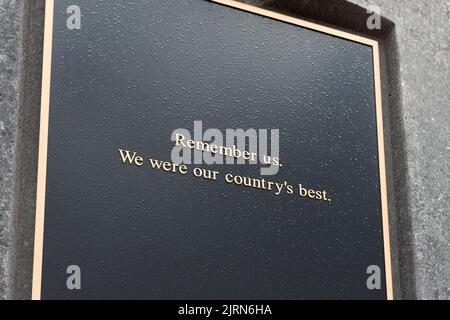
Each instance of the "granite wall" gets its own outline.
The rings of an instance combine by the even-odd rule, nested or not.
[[[450,299],[450,89],[450,2],[446,0],[350,0],[241,0],[246,2],[377,38],[382,44],[383,82],[390,203],[396,298],[411,299]],[[38,143],[44,9],[44,0],[0,0],[0,299],[30,299],[33,245]],[[366,22],[369,16],[366,9],[373,4],[381,8],[383,18],[380,30],[368,30]]]

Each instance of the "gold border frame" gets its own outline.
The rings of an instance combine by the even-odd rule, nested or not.
[[[44,225],[47,166],[48,138],[51,79],[52,50],[53,34],[54,6],[54,0],[46,0],[45,7],[45,18],[44,33],[43,56],[42,84],[41,103],[40,128],[37,187],[36,206],[35,235],[34,250],[33,275],[32,284],[32,300],[41,300],[42,265],[43,255]]]
[[[380,54],[379,43],[374,40],[289,16],[231,0],[210,0],[210,1],[280,21],[360,43],[371,46],[373,51],[376,109],[379,165],[381,201],[384,248],[387,300],[393,300],[393,290],[389,225],[386,172],[384,139],[380,60]],[[42,265],[43,251],[45,206],[47,163],[49,119],[51,79],[52,48],[53,34],[54,0],[46,0],[45,16],[44,49],[41,106],[40,131],[38,174],[36,204],[36,215],[32,294],[32,300],[41,300]]]

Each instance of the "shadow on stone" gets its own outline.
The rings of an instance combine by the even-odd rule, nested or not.
[[[22,59],[18,121],[17,146],[16,155],[17,153],[13,209],[14,217],[14,232],[12,288],[12,299],[31,299],[31,291],[33,259],[35,208],[37,177],[40,113],[41,79],[42,71],[44,17],[44,0],[24,1],[24,12],[22,46],[23,50]]]

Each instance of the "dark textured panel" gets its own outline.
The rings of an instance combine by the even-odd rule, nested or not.
[[[69,1],[58,1],[56,5],[52,80],[43,284],[43,298],[270,298],[385,298],[385,290],[369,291],[366,287],[366,267],[375,264],[383,266],[383,253],[378,175],[372,52],[369,47],[200,0],[176,1],[86,1],[78,1],[83,11],[82,30],[73,32],[66,29],[66,11]],[[294,182],[329,190],[334,202],[328,204],[292,197],[276,197],[269,193],[199,180],[189,176],[170,175],[121,165],[116,149],[122,147],[141,152],[148,157],[170,160],[171,132],[179,127],[192,129],[194,120],[202,120],[205,127],[226,128],[279,128],[281,133],[281,157],[284,165],[274,180]],[[66,290],[66,266],[79,264],[83,272],[83,290],[76,292]],[[234,166],[217,169],[255,176],[260,172],[256,166]]]

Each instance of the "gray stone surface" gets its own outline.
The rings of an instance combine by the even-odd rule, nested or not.
[[[307,19],[314,20],[375,37],[382,42],[383,56],[383,88],[385,95],[386,138],[388,163],[391,219],[396,265],[396,298],[450,299],[450,115],[448,111],[450,106],[450,2],[446,0],[369,0],[358,0],[242,0],[248,3],[265,6]],[[30,298],[33,239],[39,117],[41,64],[42,60],[43,0],[0,0],[0,299],[16,298],[25,299]],[[367,12],[364,8],[370,5],[379,5],[384,18],[381,30],[369,31],[366,27]]]
[[[19,98],[21,67],[22,45],[22,23],[24,10],[22,1],[1,1],[0,12],[0,125],[0,143],[1,147],[0,158],[0,275],[0,298],[10,298],[10,282],[13,262],[11,254],[13,241],[13,219],[12,208],[13,204],[15,181],[17,131]]]
[[[44,0],[0,0],[0,299],[30,298],[34,227],[34,220],[36,185],[40,104]]]
[[[396,27],[400,67],[401,99],[403,118],[398,120],[404,122],[404,148],[406,152],[407,182],[398,192],[405,193],[407,203],[400,203],[402,207],[397,208],[400,226],[403,224],[407,230],[403,230],[403,242],[410,245],[405,239],[412,239],[412,258],[413,268],[406,269],[413,271],[416,297],[420,299],[450,299],[450,112],[450,1],[371,0],[370,3],[381,7],[383,15],[395,23]],[[358,0],[354,2],[363,6],[367,5],[367,1]],[[391,135],[396,135],[398,128],[392,131]],[[394,157],[394,161],[403,161]]]

